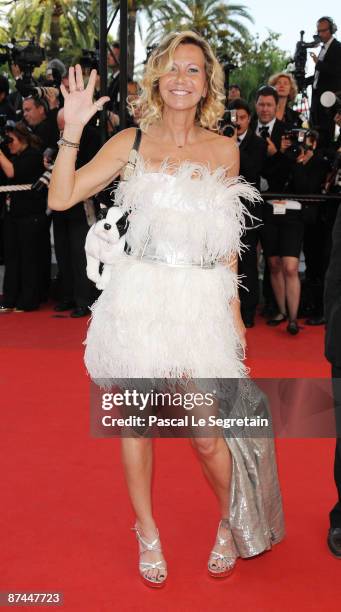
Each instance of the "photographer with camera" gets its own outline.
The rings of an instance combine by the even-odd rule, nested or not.
[[[243,278],[242,285],[239,290],[239,295],[241,302],[241,312],[245,327],[250,328],[254,326],[255,314],[259,299],[258,262],[257,248],[260,238],[260,222],[262,218],[262,202],[251,205],[247,202],[243,203],[256,219],[252,220],[246,216],[246,231],[241,241],[247,246],[238,262],[238,269]],[[236,113],[235,121],[237,138],[240,154],[240,174],[249,182],[260,188],[260,178],[267,152],[267,146],[264,140],[255,134],[250,127],[251,119],[251,110],[246,101],[241,99],[236,99],[228,104],[228,109]]]
[[[284,123],[288,129],[293,128],[298,128],[302,126],[302,120],[299,113],[292,108],[291,104],[295,101],[298,91],[297,85],[292,75],[288,73],[282,72],[271,76],[268,81],[268,85],[274,87],[278,94],[279,98],[276,115],[276,118]]]
[[[29,311],[38,309],[41,298],[41,247],[48,229],[46,213],[46,198],[31,190],[9,192],[6,197],[4,224],[4,250],[5,272],[3,294],[3,302],[0,306],[0,311],[4,312],[15,309],[17,311]],[[43,173],[43,164],[39,141],[23,123],[14,124],[14,122],[6,125],[6,143],[10,152],[9,158],[1,149],[0,154],[0,166],[7,178],[10,185],[30,184],[37,179]]]
[[[328,146],[333,139],[335,127],[332,114],[330,113],[321,105],[320,98],[323,93],[327,91],[335,92],[341,90],[341,43],[334,36],[337,30],[337,27],[332,18],[324,16],[319,19],[317,23],[317,33],[322,43],[322,47],[318,56],[312,51],[310,55],[315,63],[315,70],[314,75],[306,80],[306,84],[312,84],[311,114],[310,119],[311,126],[319,130],[320,136],[320,146]]]
[[[57,123],[58,103],[58,95],[49,93],[48,101],[44,98],[31,95],[23,99],[23,114],[25,123],[30,127],[32,131],[40,140],[42,144],[42,150],[49,148],[57,148],[57,142],[59,138],[59,132]]]
[[[300,281],[298,273],[299,256],[302,250],[306,219],[311,222],[310,215],[317,213],[317,208],[313,209],[312,205],[299,203],[299,194],[320,194],[330,165],[317,151],[318,134],[310,130],[291,130],[282,135],[281,152],[287,176],[283,189],[283,193],[297,193],[297,200],[275,201],[267,204],[264,217],[265,221],[263,230],[264,250],[269,263],[272,286],[275,294],[278,307],[278,315],[267,323],[275,327],[289,318],[287,330],[290,334],[295,335],[300,331],[297,322],[297,316],[300,299]],[[316,242],[314,248],[316,252]]]
[[[267,191],[280,192],[285,183],[286,175],[286,164],[283,165],[283,156],[281,150],[281,139],[285,132],[286,128],[285,124],[276,117],[279,98],[278,94],[275,88],[270,86],[261,86],[256,94],[255,106],[257,116],[254,125],[256,134],[264,140],[267,146],[267,156],[262,172],[261,191]]]
[[[262,169],[260,186],[262,191],[281,192],[284,186],[286,178],[286,168],[280,148],[281,146],[281,138],[285,131],[285,124],[276,117],[279,98],[278,94],[275,88],[270,86],[263,86],[258,89],[255,102],[256,116],[252,121],[252,126],[257,136],[261,137],[266,145],[266,158]],[[266,260],[265,263],[263,286],[264,306],[262,312],[263,316],[273,316],[277,310],[276,302],[271,285],[269,268]],[[265,202],[263,208],[263,218],[265,221],[267,208],[272,212],[270,205]]]

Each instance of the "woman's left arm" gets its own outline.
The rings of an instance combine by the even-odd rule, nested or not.
[[[8,178],[13,178],[14,176],[14,166],[12,162],[8,159],[1,149],[0,150],[0,166],[7,177]]]

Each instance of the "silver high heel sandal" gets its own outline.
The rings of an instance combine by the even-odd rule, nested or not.
[[[227,553],[223,554],[214,550],[211,551],[210,557],[208,563],[208,573],[215,578],[222,578],[230,576],[235,567],[238,555],[230,528],[228,519],[222,519],[219,523],[216,542],[222,546],[227,545],[229,549]],[[220,527],[223,526],[228,530],[228,534],[226,538],[222,538],[219,534]],[[223,561],[223,567],[219,568],[217,560]]]
[[[157,529],[157,537],[151,542],[150,542],[143,538],[135,524],[131,529],[136,532],[136,537],[138,541],[139,545],[140,560],[139,563],[139,572],[142,579],[145,584],[150,587],[157,588],[164,586],[167,578],[166,571],[167,567],[164,561],[150,562],[141,561],[142,554],[147,551],[157,551],[162,553],[161,543],[159,536],[159,532]],[[158,575],[153,578],[147,578],[146,574],[149,569],[155,569],[159,570]]]

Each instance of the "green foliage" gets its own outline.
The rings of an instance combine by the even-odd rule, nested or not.
[[[231,41],[228,46],[228,52],[233,59],[238,63],[239,67],[231,73],[230,82],[239,84],[243,98],[253,103],[256,91],[261,86],[267,84],[269,77],[274,73],[285,70],[290,58],[287,53],[278,47],[277,42],[280,35],[269,30],[267,38],[262,42],[259,41],[259,37],[253,38],[249,36],[243,40],[237,40]]]
[[[176,30],[194,30],[209,40],[213,47],[224,47],[225,39],[235,34],[242,37],[248,37],[247,27],[243,24],[243,20],[254,22],[245,5],[231,3],[226,0],[156,0],[153,5],[153,9],[150,15],[151,22],[148,39],[148,44],[157,42],[164,34]]]
[[[36,41],[46,48],[49,57],[59,57],[63,59],[79,55],[78,51],[82,48],[94,48],[94,39],[98,34],[98,3],[94,0],[16,0],[15,4],[4,0],[0,0],[0,9],[5,6],[11,5],[7,18],[7,25],[6,32],[8,40],[13,37],[19,39],[35,37]]]
[[[286,53],[279,49],[277,42],[280,35],[270,31],[266,39],[262,42],[251,36],[245,24],[254,21],[244,5],[232,3],[226,0],[128,0],[128,14],[130,23],[128,30],[128,54],[130,73],[134,64],[136,30],[142,33],[141,14],[145,15],[150,25],[146,44],[156,43],[165,33],[174,30],[192,29],[196,31],[209,40],[215,50],[228,55],[240,67],[231,74],[230,80],[239,84],[246,99],[252,101],[256,90],[261,84],[265,84],[271,74],[284,69],[288,61]],[[0,42],[8,42],[13,36],[19,39],[35,36],[36,40],[47,49],[49,57],[60,57],[67,66],[79,60],[82,48],[94,49],[94,39],[98,37],[99,27],[98,0],[17,0],[13,3],[9,0],[0,0]],[[110,17],[118,4],[118,0],[108,0],[108,12]]]

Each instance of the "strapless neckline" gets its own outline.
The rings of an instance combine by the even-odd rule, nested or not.
[[[168,176],[174,178],[178,177],[185,169],[187,176],[189,168],[193,168],[193,175],[197,174],[198,178],[191,176],[192,180],[202,180],[205,176],[216,177],[222,177],[224,174],[226,179],[227,177],[225,173],[230,169],[226,166],[219,166],[213,170],[211,170],[209,163],[201,162],[196,162],[192,160],[183,160],[178,164],[169,161],[170,157],[166,157],[161,163],[158,170],[149,170],[148,167],[150,163],[149,160],[145,160],[141,154],[137,152],[137,157],[136,170],[141,172],[144,175],[153,175]],[[166,171],[173,168],[173,172]],[[236,177],[228,177],[232,179]]]

